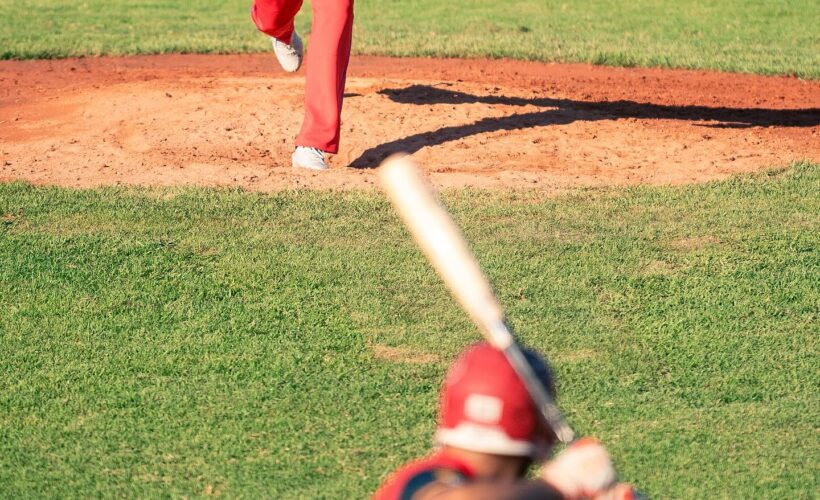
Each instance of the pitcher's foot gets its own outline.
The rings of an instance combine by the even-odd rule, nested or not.
[[[294,168],[304,168],[314,170],[326,170],[330,167],[326,163],[323,151],[313,147],[297,146],[292,155],[292,164]]]
[[[280,41],[275,38],[272,38],[273,49],[277,59],[284,71],[289,72],[296,72],[301,66],[304,54],[304,49],[302,41],[298,34],[294,31],[291,38],[291,44],[289,45]]]

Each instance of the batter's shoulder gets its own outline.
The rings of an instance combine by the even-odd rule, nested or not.
[[[411,500],[421,498],[424,493],[440,488],[449,488],[465,484],[471,480],[472,473],[466,465],[448,457],[439,455],[435,455],[424,459],[413,462],[403,467],[393,474],[375,494],[374,500]]]

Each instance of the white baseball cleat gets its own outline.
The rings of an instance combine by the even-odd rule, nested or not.
[[[304,54],[304,49],[302,40],[294,30],[292,36],[290,45],[283,43],[275,38],[271,38],[274,51],[278,61],[285,72],[296,72],[301,66]]]
[[[292,155],[292,164],[294,168],[304,168],[314,170],[325,170],[330,169],[326,162],[323,151],[312,147],[297,146]]]

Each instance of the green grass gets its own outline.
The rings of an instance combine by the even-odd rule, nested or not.
[[[816,25],[820,15],[820,3],[814,0],[751,1],[745,0],[706,1],[702,0],[592,0],[581,2],[546,0],[464,0],[452,3],[435,0],[359,0],[356,6],[355,52],[368,54],[473,57],[507,57],[548,61],[589,62],[608,65],[701,68],[769,74],[792,74],[807,78],[820,79],[820,35]],[[248,14],[251,1],[198,0],[191,2],[155,0],[137,2],[126,0],[0,0],[0,58],[35,58],[89,55],[179,52],[240,52],[269,50],[266,40],[255,31]],[[297,20],[301,31],[307,31],[311,19],[308,3]]]
[[[293,191],[267,195],[224,190],[107,188],[90,192],[16,184],[0,185],[0,487],[3,497],[144,497],[208,495],[287,498],[362,498],[372,491],[389,470],[429,449],[438,384],[449,360],[478,336],[415,249],[385,201],[378,194]],[[818,422],[820,271],[820,166],[804,163],[768,173],[698,186],[577,191],[553,199],[531,192],[450,192],[445,198],[486,267],[524,340],[550,354],[559,374],[562,405],[577,429],[608,442],[624,478],[659,498],[812,498],[818,489]],[[374,356],[375,345],[405,349],[408,362]]]

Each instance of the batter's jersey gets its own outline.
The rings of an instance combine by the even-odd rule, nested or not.
[[[415,494],[428,485],[438,483],[456,486],[466,484],[474,478],[474,473],[467,464],[441,451],[431,456],[411,463],[401,468],[390,477],[374,495],[374,500],[413,500]]]

